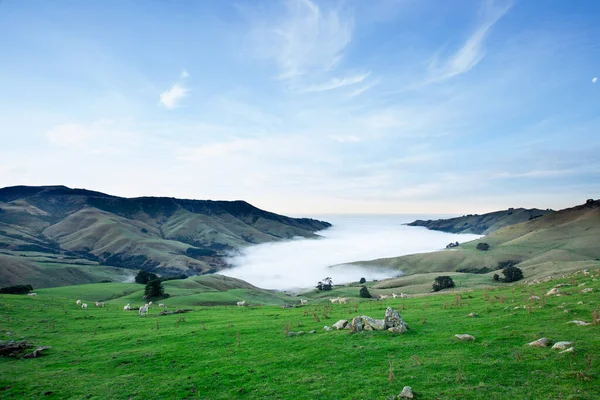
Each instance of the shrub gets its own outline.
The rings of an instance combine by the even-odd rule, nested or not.
[[[452,288],[455,286],[455,285],[451,277],[447,276],[439,276],[435,278],[432,288],[433,286],[433,291],[437,292],[438,291],[443,289]]]
[[[332,290],[333,282],[332,283],[332,278],[328,277],[327,277],[321,281],[319,281],[316,287],[319,291],[328,291]]]
[[[361,284],[362,284],[366,283],[366,279],[363,277],[362,277],[359,282]]]
[[[456,270],[456,272],[466,273],[479,274],[485,274],[492,271],[492,269],[485,267],[478,268],[472,267],[468,267],[464,268],[461,268]]]
[[[517,281],[523,278],[522,270],[519,268],[514,266],[510,266],[508,267],[503,269],[502,272],[503,273],[505,277],[503,280],[505,282],[510,282]]]
[[[1,288],[0,289],[0,293],[3,294],[26,294],[33,290],[33,287],[30,285],[14,285],[16,286],[12,286]]]
[[[135,282],[141,284],[146,284],[150,281],[159,279],[157,278],[159,277],[155,274],[147,271],[141,270],[140,270],[136,276],[135,278]]]
[[[372,297],[369,292],[366,286],[362,286],[360,290],[359,295],[362,298],[370,298]]]
[[[517,262],[519,261],[509,260],[505,260],[507,261],[502,261],[498,263],[497,269],[502,269],[513,266],[519,263]]]
[[[500,281],[500,276],[498,274],[494,274],[493,276],[493,280],[496,281]]]
[[[478,250],[485,251],[489,250],[490,247],[489,244],[482,242],[480,243],[478,243],[476,247]]]
[[[148,282],[145,287],[145,294],[146,298],[151,298],[168,297],[164,292],[164,286],[163,286],[161,281],[157,279]]]

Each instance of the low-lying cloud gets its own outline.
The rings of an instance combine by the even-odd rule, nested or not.
[[[333,223],[334,227],[319,233],[323,239],[299,239],[283,242],[261,244],[244,249],[241,254],[228,259],[229,264],[235,267],[221,272],[222,274],[242,279],[262,288],[288,290],[314,287],[318,281],[328,276],[332,277],[335,284],[358,281],[362,276],[369,280],[398,276],[402,271],[382,268],[364,268],[357,265],[329,268],[333,265],[438,250],[455,241],[464,242],[478,238],[478,235],[450,234],[401,225],[416,219],[416,216],[397,215],[393,216],[337,216],[320,218]]]

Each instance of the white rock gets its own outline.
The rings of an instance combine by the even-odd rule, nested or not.
[[[329,326],[324,326],[324,328],[322,328],[326,331],[330,331],[333,329]]]
[[[548,338],[541,338],[537,340],[529,343],[528,345],[534,347],[546,347],[549,345],[550,341]]]
[[[583,305],[584,304],[583,301],[579,301],[577,304],[579,305]]]
[[[574,352],[575,351],[574,347],[571,347],[567,349],[560,352],[559,353],[559,354],[570,353]]]
[[[556,342],[552,347],[552,349],[558,349],[562,350],[566,349],[571,346],[572,346],[573,343],[568,341],[558,341],[560,342]]]
[[[476,338],[469,334],[456,334],[455,337],[460,340],[465,341],[474,341],[475,339]]]
[[[580,292],[583,293],[588,293],[593,292],[593,288],[587,288],[585,289],[584,289]]]
[[[578,320],[574,320],[567,323],[570,324],[574,324],[578,326],[588,326],[593,324],[584,321]]]
[[[334,328],[338,330],[341,330],[345,328],[348,323],[348,320],[342,319],[344,320],[340,320],[331,326]]]
[[[562,292],[557,288],[554,288],[552,289],[546,293],[546,296],[549,296],[558,295]]]
[[[414,395],[411,387],[409,386],[405,386],[402,391],[399,395],[398,398],[404,398],[413,399],[414,397]]]

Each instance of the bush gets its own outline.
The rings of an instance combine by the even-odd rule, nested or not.
[[[164,292],[164,286],[163,286],[161,281],[157,279],[148,282],[145,287],[145,294],[146,298],[156,298],[167,297]]]
[[[455,286],[455,285],[451,277],[447,276],[439,276],[435,278],[432,288],[433,286],[433,291],[437,292],[438,291],[443,289],[452,288]]]
[[[494,274],[493,276],[493,280],[496,281],[500,281],[500,276],[498,274]]]
[[[497,269],[503,269],[509,267],[511,267],[519,263],[517,262],[519,261],[509,260],[505,260],[507,261],[502,261],[498,263]]]
[[[366,283],[366,279],[363,277],[362,277],[359,282],[361,284],[362,284]]]
[[[159,279],[157,278],[159,277],[155,274],[147,271],[141,270],[140,270],[136,276],[135,278],[135,282],[141,284],[146,284],[150,281]]]
[[[332,278],[328,277],[327,277],[321,281],[319,281],[316,287],[319,291],[328,291],[332,290],[333,282],[332,283]]]
[[[503,269],[502,272],[503,273],[505,277],[502,282],[512,282],[517,281],[523,278],[523,274],[521,269],[517,267],[513,266],[509,266],[509,267]]]
[[[480,243],[478,243],[476,247],[478,250],[485,251],[489,250],[490,247],[489,244],[482,242]]]
[[[369,292],[366,286],[362,286],[360,290],[359,295],[362,298],[370,298],[372,297]]]
[[[12,286],[1,288],[0,289],[0,293],[3,294],[26,294],[33,290],[33,289],[32,285],[14,285],[16,286]]]
[[[456,272],[466,273],[479,274],[485,274],[489,272],[494,271],[493,270],[487,267],[476,268],[474,267],[467,267],[465,268],[461,268],[456,270]]]

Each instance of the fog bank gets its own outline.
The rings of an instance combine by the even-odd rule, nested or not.
[[[319,232],[323,239],[299,239],[283,242],[261,244],[243,249],[241,254],[228,259],[228,263],[234,267],[218,273],[242,279],[262,288],[271,289],[289,290],[314,287],[318,281],[327,276],[332,276],[334,284],[353,282],[363,277],[368,280],[392,277],[399,275],[401,271],[350,266],[327,268],[333,265],[444,249],[449,242],[464,242],[478,238],[480,235],[460,234],[451,234],[402,225],[417,219],[434,219],[434,216],[397,215],[385,216],[341,216],[319,216],[318,218],[333,223],[332,228]]]

